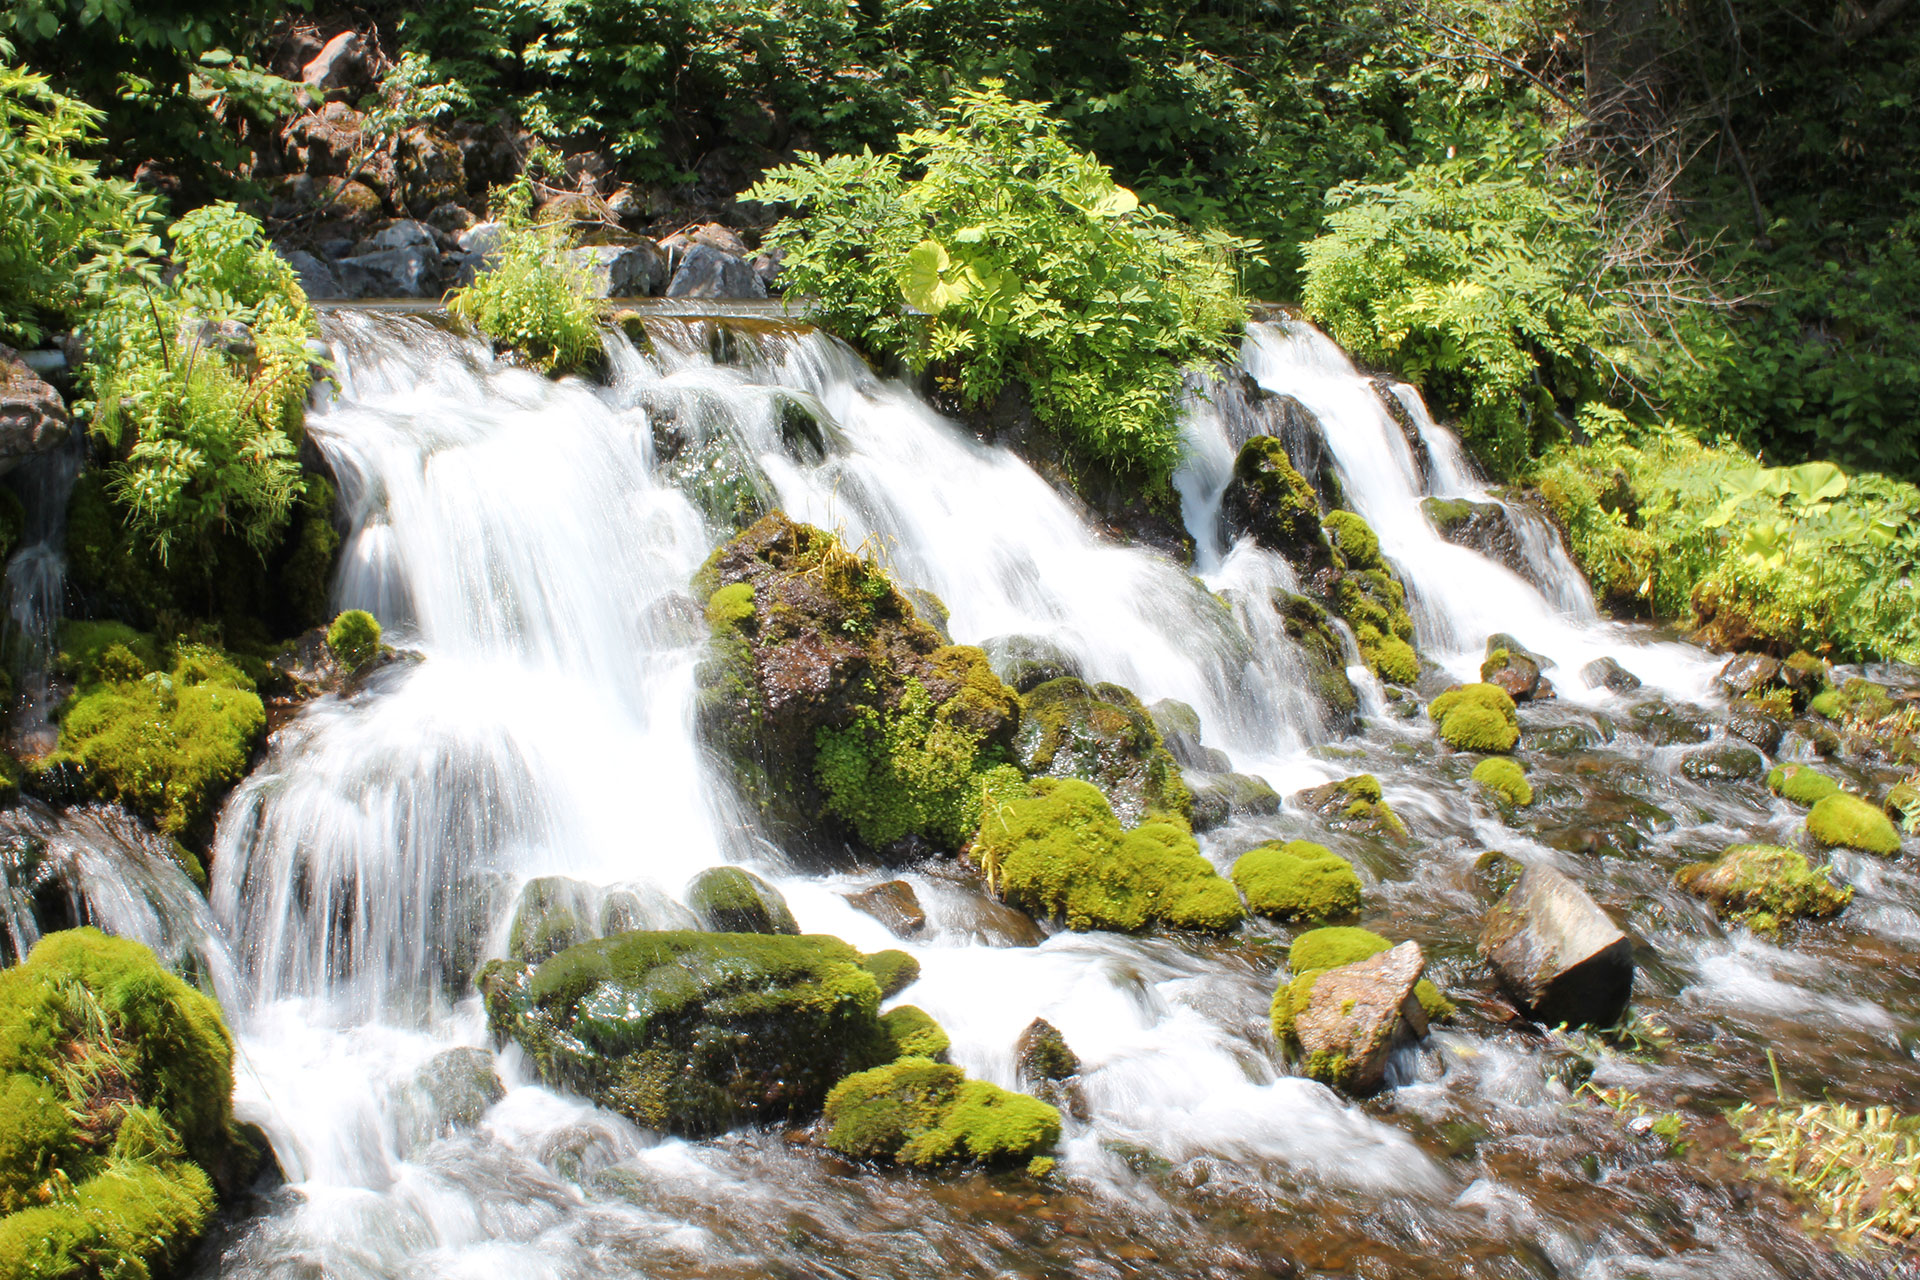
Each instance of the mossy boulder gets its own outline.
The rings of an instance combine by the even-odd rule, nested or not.
[[[266,727],[265,707],[251,678],[222,651],[202,644],[178,643],[163,653],[153,638],[108,624],[65,624],[59,666],[76,680],[76,695],[61,708],[57,748],[35,767],[42,780],[75,778],[80,795],[119,803],[151,821],[162,833],[198,838],[210,833],[213,816],[227,790],[242,778]]]
[[[1156,812],[1190,817],[1192,801],[1177,764],[1143,705],[1129,690],[1114,684],[1090,685],[1076,678],[1063,678],[1038,686],[1021,699],[1020,725],[1014,741],[1017,762],[1028,775],[1078,779],[1099,787],[1122,820],[1133,824]]]
[[[922,1057],[909,1057],[847,1077],[834,1087],[826,1102],[827,1146],[847,1156],[926,1167],[963,1161],[989,1165],[1030,1164],[1056,1145],[1061,1135],[1061,1116],[1055,1108],[1028,1095],[1012,1093],[984,1081],[969,1080],[961,1069]]]
[[[1335,552],[1348,568],[1358,570],[1384,570],[1386,566],[1381,556],[1378,537],[1364,519],[1356,513],[1345,510],[1336,510],[1323,517],[1323,525]]]
[[[1826,917],[1837,913],[1852,900],[1853,888],[1833,883],[1827,867],[1811,868],[1805,856],[1794,850],[1766,844],[1732,845],[1715,861],[1691,864],[1678,871],[1676,881],[1685,889],[1709,900],[1722,918],[1742,921],[1761,929],[1773,928],[1794,917]]]
[[[1768,772],[1765,782],[1770,792],[1801,806],[1810,808],[1820,800],[1841,790],[1839,783],[1828,775],[1807,765],[1796,763],[1781,763]]]
[[[1192,828],[1196,831],[1207,831],[1222,825],[1232,817],[1247,815],[1272,815],[1279,811],[1282,803],[1278,794],[1263,778],[1240,773],[1190,774],[1187,779],[1192,798]]]
[[[1542,662],[1537,656],[1519,648],[1491,647],[1480,668],[1480,681],[1498,686],[1517,702],[1554,696],[1552,685],[1542,674]]]
[[[1472,775],[1473,781],[1508,805],[1515,807],[1525,807],[1533,802],[1533,790],[1522,766],[1509,757],[1491,756],[1475,765]]]
[[[1236,457],[1232,477],[1222,497],[1221,514],[1233,536],[1250,536],[1259,544],[1301,565],[1322,565],[1330,560],[1330,547],[1323,529],[1318,498],[1310,482],[1294,467],[1281,440],[1270,436],[1256,436],[1249,440]]]
[[[1100,789],[1077,779],[1041,778],[990,799],[972,853],[1007,902],[1037,916],[1060,919],[1074,930],[1102,929],[1129,932],[1154,924],[1209,931],[1229,930],[1243,919],[1243,910],[1232,886],[1218,876],[1183,822],[1171,816],[1155,818],[1126,831]]]
[[[521,1043],[544,1081],[574,1090],[648,1128],[698,1137],[743,1124],[811,1116],[836,1080],[890,1059],[894,1044],[878,1014],[882,990],[857,950],[832,937],[666,931],[630,933],[576,945],[535,966],[495,960],[482,971],[480,983],[493,1033]]]
[[[1357,728],[1359,701],[1347,672],[1346,651],[1325,609],[1307,596],[1277,590],[1273,595],[1273,605],[1280,614],[1285,632],[1295,643],[1305,663],[1307,681],[1330,727],[1339,732]]]
[[[513,960],[535,965],[574,945],[592,938],[598,932],[594,926],[599,893],[593,885],[564,877],[553,876],[531,879],[520,891],[508,929],[507,953]]]
[[[1874,722],[1889,718],[1897,708],[1885,685],[1857,677],[1848,679],[1839,686],[1825,689],[1810,700],[1807,708],[1814,713],[1836,721]]]
[[[1411,644],[1414,635],[1412,619],[1406,608],[1405,589],[1384,566],[1348,570],[1328,580],[1326,596],[1331,608],[1348,622],[1363,660],[1381,680],[1400,685],[1412,685],[1419,677],[1420,668],[1418,654]]]
[[[1358,1095],[1377,1091],[1386,1081],[1387,1063],[1396,1049],[1427,1034],[1428,1018],[1416,992],[1426,960],[1418,945],[1410,942],[1340,965],[1308,970],[1276,988],[1271,1015],[1277,1041],[1301,1055],[1306,1075]]]
[[[882,1014],[881,1020],[895,1057],[920,1057],[944,1063],[952,1041],[934,1018],[916,1006],[901,1005]]]
[[[1720,743],[1687,753],[1681,760],[1681,772],[1687,777],[1702,784],[1742,780],[1759,776],[1765,768],[1765,762],[1758,752],[1749,747],[1731,743]]]
[[[381,652],[381,627],[373,615],[363,610],[346,610],[337,615],[326,634],[326,646],[337,664],[349,675],[357,674],[371,665]]]
[[[232,1168],[242,1146],[232,1130],[232,1042],[214,1002],[163,969],[147,948],[87,928],[46,936],[23,963],[0,973],[0,1278],[36,1280],[163,1273],[183,1258],[214,1212],[216,1179]]]
[[[707,869],[695,876],[687,888],[686,903],[708,930],[726,933],[797,934],[801,931],[783,896],[758,876],[741,868],[728,866]]]
[[[1020,699],[994,673],[978,648],[946,645],[878,565],[843,546],[836,537],[775,512],[716,550],[693,580],[712,632],[709,654],[700,669],[700,721],[704,736],[730,760],[741,792],[786,839],[811,840],[822,821],[878,851],[956,850],[977,826],[983,783],[998,770],[1008,775]]]
[[[1080,677],[1083,673],[1080,662],[1060,644],[1046,637],[1015,634],[995,637],[983,642],[981,646],[993,671],[1009,687],[1022,695],[1051,680],[1069,677]]]
[[[1277,920],[1304,920],[1317,922],[1357,911],[1362,899],[1362,885],[1351,864],[1322,845],[1306,841],[1264,844],[1239,856],[1229,875],[1251,912]]]
[[[1380,783],[1372,774],[1362,774],[1300,791],[1294,797],[1295,802],[1335,830],[1351,831],[1390,841],[1403,841],[1408,835],[1407,829],[1384,796]]]
[[[1809,811],[1806,830],[1815,842],[1826,847],[1839,847],[1889,856],[1900,852],[1901,843],[1898,831],[1884,812],[1860,797],[1837,791],[1817,801]]]
[[[1289,949],[1288,964],[1298,984],[1310,974],[1348,965],[1380,954],[1395,946],[1390,940],[1372,930],[1351,926],[1327,926],[1307,931],[1294,939]],[[1456,1011],[1453,1003],[1429,980],[1423,978],[1414,986],[1414,993],[1430,1021],[1449,1017]],[[1277,1020],[1281,1004],[1276,1001],[1273,1013]]]
[[[909,953],[894,948],[864,955],[860,963],[874,979],[879,989],[882,999],[890,998],[918,980],[921,970],[920,962]]]
[[[1519,733],[1516,709],[1513,699],[1505,690],[1487,682],[1454,686],[1432,700],[1428,708],[1429,717],[1437,727],[1442,739],[1457,750],[1502,755],[1511,751],[1518,741]]]

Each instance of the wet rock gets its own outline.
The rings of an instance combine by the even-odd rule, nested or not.
[[[1233,536],[1251,536],[1260,545],[1302,565],[1331,563],[1331,549],[1323,529],[1318,498],[1311,484],[1294,468],[1280,439],[1258,435],[1247,442],[1236,458],[1232,477],[1222,497],[1221,514]]]
[[[371,84],[365,40],[355,31],[343,31],[328,41],[317,55],[301,69],[301,81],[311,100],[333,99],[340,100],[354,96]]]
[[[1663,700],[1655,700],[1633,707],[1628,717],[1636,733],[1654,746],[1697,744],[1708,741],[1712,735],[1711,721],[1697,708],[1680,706]]]
[[[1276,589],[1270,603],[1281,616],[1284,630],[1295,643],[1307,667],[1307,680],[1329,728],[1340,734],[1358,728],[1358,696],[1346,671],[1346,650],[1325,609],[1308,597]]]
[[[1540,665],[1534,657],[1522,650],[1490,647],[1480,671],[1482,681],[1502,689],[1516,702],[1531,700],[1537,696],[1541,688],[1542,678]]]
[[[832,1083],[887,1059],[893,1044],[879,1018],[880,988],[855,949],[830,937],[644,931],[591,942],[563,951],[536,968],[495,961],[480,978],[493,1034],[519,1042],[544,1082],[576,1091],[648,1128],[701,1137],[735,1127],[816,1115]]]
[[[509,928],[507,953],[513,960],[535,965],[567,948],[593,937],[599,894],[594,886],[562,876],[534,878],[521,889]]]
[[[909,938],[922,932],[928,920],[912,885],[902,880],[891,880],[845,896],[850,904],[878,920],[898,937]]]
[[[1005,635],[983,641],[982,647],[996,675],[1017,692],[1024,694],[1049,681],[1083,675],[1079,661],[1062,646],[1045,637],[1022,635]]]
[[[1776,683],[1782,666],[1778,660],[1763,654],[1742,654],[1734,657],[1727,662],[1716,678],[1717,682],[1732,693],[1743,696],[1763,691]]]
[[[1834,792],[1814,803],[1807,816],[1807,834],[1820,846],[1845,848],[1887,856],[1900,853],[1901,839],[1898,830],[1884,812],[1861,797],[1842,792]]]
[[[1786,722],[1760,706],[1744,700],[1735,700],[1729,708],[1728,729],[1731,734],[1770,754],[1777,752],[1787,727]]]
[[[1168,750],[1182,768],[1204,770],[1216,769],[1213,758],[1208,756],[1201,740],[1201,722],[1198,713],[1188,704],[1172,699],[1163,699],[1147,707],[1148,713]]]
[[[951,613],[943,601],[933,592],[924,588],[902,584],[899,588],[902,594],[913,606],[916,616],[934,631],[945,645],[953,643],[949,627]]]
[[[471,210],[456,202],[448,201],[434,206],[423,216],[426,223],[438,231],[457,238],[477,225],[481,221]]]
[[[1727,849],[1717,860],[1682,867],[1675,878],[1683,888],[1710,901],[1721,918],[1740,921],[1759,929],[1773,928],[1791,918],[1832,916],[1845,907],[1854,895],[1851,887],[1834,884],[1827,868],[1811,868],[1803,855],[1791,849],[1761,844],[1741,844]]]
[[[1287,1033],[1305,1059],[1306,1075],[1360,1096],[1376,1092],[1386,1084],[1387,1063],[1394,1051],[1425,1036],[1429,1024],[1414,990],[1424,971],[1424,954],[1416,943],[1404,942],[1368,959],[1326,970],[1311,970],[1297,977],[1280,993],[1291,1005],[1291,1025]]]
[[[291,249],[275,246],[275,252],[294,269],[303,291],[310,300],[338,299],[346,297],[345,289],[329,264],[312,253],[299,249]]]
[[[1500,899],[1509,892],[1525,869],[1526,864],[1508,854],[1498,851],[1487,851],[1478,856],[1474,865],[1475,877],[1481,892],[1491,899]]]
[[[1193,799],[1192,824],[1196,831],[1210,830],[1237,816],[1262,816],[1278,813],[1281,806],[1280,796],[1265,780],[1257,776],[1232,772],[1194,773],[1186,778]]]
[[[1604,688],[1617,693],[1628,692],[1641,687],[1641,681],[1611,657],[1602,657],[1590,661],[1582,670],[1582,675],[1589,685],[1596,688]]]
[[[1072,677],[1041,684],[1021,699],[1022,717],[1014,739],[1015,757],[1027,775],[1080,779],[1101,788],[1122,823],[1130,826],[1155,811],[1190,815],[1192,801],[1178,768],[1146,710],[1129,690],[1114,684],[1091,685]]]
[[[1634,972],[1632,943],[1583,889],[1559,871],[1541,862],[1529,865],[1509,892],[1489,913],[1479,945],[1500,980],[1533,1018],[1546,1024],[1610,1026],[1619,1020],[1631,994]]]
[[[600,898],[597,916],[597,937],[644,930],[693,930],[702,928],[701,922],[690,909],[650,883],[629,883],[608,888]]]
[[[1431,497],[1422,501],[1421,507],[1436,530],[1448,542],[1474,550],[1531,581],[1536,568],[1529,562],[1524,545],[1513,525],[1509,510],[1499,503]]]
[[[1747,747],[1728,744],[1706,748],[1686,754],[1681,761],[1681,771],[1689,778],[1697,782],[1710,783],[1740,780],[1759,776],[1765,769],[1765,762],[1759,753]]]
[[[758,299],[768,297],[765,284],[749,263],[706,244],[695,244],[687,250],[666,289],[666,297],[708,299]]]
[[[1045,1019],[1036,1018],[1022,1033],[1015,1045],[1016,1079],[1023,1090],[1078,1120],[1086,1120],[1090,1113],[1081,1080],[1081,1062],[1058,1029]]]
[[[343,284],[358,298],[426,298],[439,296],[445,265],[437,248],[420,245],[354,255],[340,259],[337,266]]]
[[[398,147],[397,189],[401,203],[418,217],[427,217],[436,209],[454,204],[466,196],[468,185],[462,152],[457,142],[438,130],[427,126],[415,126],[402,133]]]
[[[726,866],[703,870],[687,886],[686,903],[708,930],[716,933],[799,934],[799,928],[783,896],[758,876],[738,867]]]
[[[477,1125],[491,1106],[505,1097],[505,1089],[497,1073],[493,1054],[483,1048],[464,1046],[436,1054],[419,1069],[408,1086],[407,1107],[416,1139],[442,1136]]]
[[[586,246],[567,251],[566,257],[571,265],[582,271],[589,283],[589,295],[598,298],[638,297],[658,295],[667,280],[666,257],[652,241],[642,240],[631,244]]]
[[[1353,831],[1383,840],[1402,841],[1408,837],[1407,829],[1384,797],[1378,780],[1372,774],[1363,774],[1299,791],[1293,798],[1296,804],[1335,830]]]
[[[10,470],[29,457],[53,450],[68,440],[71,430],[70,419],[61,395],[26,364],[14,349],[0,345],[0,474]]]

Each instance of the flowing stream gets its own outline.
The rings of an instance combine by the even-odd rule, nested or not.
[[[613,335],[611,385],[547,381],[417,317],[336,312],[327,322],[339,384],[308,426],[335,471],[349,524],[335,604],[373,610],[405,653],[350,696],[319,699],[285,726],[221,815],[207,909],[98,908],[93,919],[197,958],[239,1032],[239,1112],[269,1133],[288,1182],[204,1251],[196,1274],[225,1277],[1163,1276],[1782,1277],[1870,1274],[1792,1229],[1790,1208],[1668,1150],[1624,1114],[1572,1092],[1585,1074],[1663,1109],[1707,1115],[1759,1086],[1772,1048],[1793,1089],[1814,1097],[1845,1063],[1849,1100],[1913,1103],[1920,1004],[1920,883],[1903,863],[1841,857],[1859,896],[1843,920],[1790,948],[1726,928],[1670,885],[1673,866],[1738,839],[1787,835],[1796,815],[1755,784],[1694,783],[1677,767],[1690,739],[1715,739],[1711,655],[1598,617],[1586,587],[1553,539],[1531,535],[1529,577],[1440,538],[1419,507],[1423,495],[1494,500],[1409,388],[1391,389],[1413,430],[1325,337],[1294,321],[1253,327],[1242,359],[1259,385],[1305,405],[1345,491],[1408,584],[1423,653],[1472,679],[1488,634],[1508,631],[1552,661],[1562,699],[1522,709],[1539,804],[1511,826],[1478,796],[1421,719],[1396,721],[1367,680],[1367,728],[1336,739],[1267,600],[1293,573],[1279,556],[1219,537],[1218,502],[1235,449],[1256,428],[1232,397],[1197,391],[1189,412],[1190,458],[1178,482],[1198,548],[1194,574],[1150,550],[1116,545],[1012,452],[983,445],[827,337],[799,327],[656,318],[646,351]],[[1202,840],[1218,867],[1262,840],[1306,836],[1335,844],[1368,882],[1368,927],[1420,941],[1463,1013],[1395,1067],[1402,1086],[1362,1106],[1275,1065],[1266,1019],[1288,931],[1260,923],[1230,941],[1058,933],[1037,944],[937,865],[907,872],[787,854],[758,831],[696,741],[692,698],[704,627],[685,584],[723,533],[669,479],[668,438],[700,457],[751,461],[738,482],[797,518],[833,529],[945,603],[954,640],[1045,636],[1095,678],[1194,706],[1207,742],[1281,790],[1371,770],[1416,834],[1411,850],[1320,831],[1297,810],[1237,821]],[[1053,1021],[1085,1064],[1090,1118],[1069,1124],[1058,1187],[1042,1190],[1015,1177],[862,1172],[778,1132],[741,1132],[705,1144],[663,1139],[538,1083],[516,1048],[497,1054],[506,1092],[472,1123],[452,1123],[423,1084],[448,1048],[490,1045],[468,978],[481,958],[502,953],[515,897],[536,877],[568,877],[588,919],[671,928],[689,877],[723,862],[750,866],[783,890],[804,930],[915,953],[923,975],[904,995],[947,1028],[958,1065],[1011,1088],[1014,1040],[1035,1016]],[[1507,1029],[1472,950],[1486,900],[1473,866],[1485,848],[1553,862],[1583,881],[1639,938],[1646,1053]],[[914,884],[930,920],[905,944],[842,895],[897,875]],[[1612,656],[1647,683],[1627,698],[1587,686],[1580,667]],[[823,424],[818,439],[794,439],[794,403]]]

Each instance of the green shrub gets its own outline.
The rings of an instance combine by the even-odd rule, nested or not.
[[[968,1080],[960,1069],[919,1057],[906,1057],[890,1064],[849,1076],[833,1088],[826,1101],[827,1145],[843,1154],[859,1158],[893,1159],[908,1165],[925,1166],[969,1160],[989,1165],[1030,1160],[1058,1143],[1062,1125],[1056,1108],[1026,1095],[1012,1093],[985,1082]]]
[[[1508,804],[1519,807],[1532,804],[1533,792],[1524,770],[1517,762],[1505,757],[1490,757],[1476,765],[1472,774],[1473,780],[1498,796]]]
[[[1890,856],[1900,852],[1901,843],[1898,831],[1883,811],[1858,796],[1836,792],[1817,801],[1808,813],[1807,833],[1822,846],[1841,847]]]
[[[785,252],[788,289],[815,297],[815,314],[825,326],[878,354],[903,356],[914,369],[932,368],[943,388],[971,406],[988,404],[1011,378],[1026,384],[1040,419],[1085,458],[1156,480],[1169,476],[1180,454],[1177,401],[1184,368],[1223,355],[1244,314],[1226,257],[1239,244],[1219,235],[1193,236],[1113,182],[1105,166],[1070,146],[1039,104],[1011,100],[992,83],[982,89],[958,89],[937,127],[903,135],[898,155],[802,156],[799,162],[773,170],[747,197],[801,208],[771,235]]]
[[[350,674],[356,674],[377,658],[381,649],[381,626],[371,614],[363,610],[346,610],[337,615],[325,636],[327,647],[337,663]]]
[[[1433,699],[1428,708],[1428,715],[1438,727],[1441,737],[1457,750],[1490,753],[1506,753],[1512,750],[1519,737],[1516,709],[1510,695],[1494,684],[1477,683],[1455,686]]]
[[[1231,882],[1244,895],[1249,911],[1278,920],[1300,919],[1319,921],[1357,911],[1362,899],[1362,886],[1350,863],[1321,845],[1305,841],[1263,845],[1240,856],[1231,869]]]
[[[555,374],[581,370],[600,357],[604,348],[599,326],[603,307],[591,294],[584,273],[570,265],[562,255],[571,245],[570,235],[557,223],[535,223],[531,216],[532,186],[525,177],[495,195],[494,216],[505,225],[505,232],[485,271],[470,285],[453,292],[446,301],[449,311],[493,340],[496,345],[515,351],[545,372]]]
[[[1840,792],[1839,784],[1827,775],[1806,765],[1791,763],[1776,765],[1768,774],[1766,780],[1769,791],[1796,804],[1809,808],[1825,797]]]

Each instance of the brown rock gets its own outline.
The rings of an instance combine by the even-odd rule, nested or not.
[[[1630,997],[1634,974],[1632,943],[1580,886],[1549,865],[1531,863],[1510,890],[1489,913],[1479,946],[1502,982],[1536,1020],[1552,1025],[1567,1024],[1611,1025],[1619,1019]]]
[[[1428,1021],[1413,991],[1424,970],[1424,955],[1416,943],[1404,942],[1371,958],[1320,973],[1313,979],[1304,1007],[1295,1006],[1294,1033],[1307,1060],[1307,1074],[1358,1095],[1375,1092],[1384,1085],[1387,1061],[1395,1049],[1426,1034]]]
[[[57,391],[24,363],[13,349],[0,345],[0,472],[10,470],[28,457],[49,451],[66,442],[71,430],[70,421],[63,399]]]
[[[909,938],[923,931],[927,922],[925,913],[911,884],[902,880],[891,880],[845,896],[850,904],[877,919],[898,937]]]

